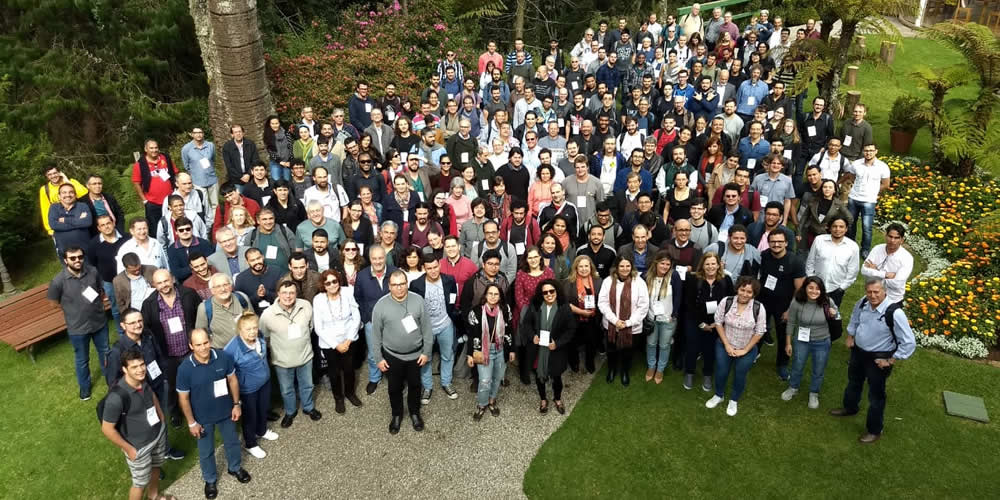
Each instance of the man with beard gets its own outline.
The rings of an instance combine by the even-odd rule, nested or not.
[[[310,247],[305,249],[303,252],[307,259],[309,269],[321,273],[329,269],[338,269],[341,267],[339,261],[339,253],[336,246],[331,249],[329,245],[329,237],[327,232],[323,229],[317,229],[313,233]]]
[[[277,285],[281,276],[280,268],[271,265],[266,261],[262,252],[256,248],[248,248],[244,253],[249,266],[248,271],[242,273],[236,278],[234,289],[245,294],[251,298],[251,305],[255,313],[259,315],[275,301]]]
[[[345,189],[348,199],[353,200],[358,198],[361,186],[366,186],[371,189],[373,202],[381,203],[386,193],[385,179],[378,173],[374,169],[374,163],[369,153],[363,152],[358,155],[358,163],[359,169],[358,173],[350,177],[346,182]]]
[[[174,180],[178,171],[169,156],[159,151],[158,144],[156,140],[146,139],[144,146],[145,154],[141,155],[133,167],[131,179],[139,198],[144,206],[145,216],[154,232],[162,213],[162,207],[164,200],[174,189]],[[251,154],[249,148],[247,153],[255,157],[256,149]],[[242,140],[242,129],[238,130]]]
[[[325,168],[317,167],[313,172],[313,178],[315,185],[307,189],[304,194],[304,201],[307,208],[307,213],[310,202],[315,201],[320,202],[324,210],[324,216],[338,223],[342,220],[347,218],[347,207],[349,203],[349,198],[347,193],[343,186],[339,184],[331,184],[329,174]]]
[[[567,231],[569,234],[571,244],[576,241],[578,225],[578,216],[576,208],[572,203],[567,201],[565,191],[561,184],[554,184],[550,187],[551,197],[551,202],[543,207],[540,211],[538,219],[540,228],[543,233],[548,231],[551,227],[557,215],[560,215],[566,219],[567,225]]]
[[[500,232],[503,240],[513,245],[518,258],[522,257],[528,247],[535,246],[539,243],[541,236],[541,231],[536,218],[527,219],[527,205],[525,201],[521,200],[513,200],[511,203],[511,214],[501,223]]]
[[[323,167],[334,180],[339,179],[343,179],[342,164],[342,160],[340,156],[332,154],[330,145],[324,141],[317,144],[318,153],[310,159],[309,170],[311,171],[318,167]]]
[[[255,201],[244,196],[237,190],[237,186],[231,182],[227,182],[219,189],[223,200],[216,209],[215,215],[213,220],[212,229],[213,234],[226,225],[228,221],[228,216],[234,207],[244,207],[251,218],[256,219],[257,214],[260,209],[260,205]]]
[[[49,225],[54,231],[53,235],[55,240],[57,253],[62,254],[68,246],[78,246],[83,248],[88,245],[90,238],[90,230],[93,225],[93,214],[86,203],[78,202],[74,186],[68,182],[59,187],[59,203],[50,205],[48,216]]]
[[[191,271],[191,275],[183,282],[183,286],[194,290],[203,301],[211,298],[211,290],[209,280],[212,276],[218,272],[214,267],[209,264],[205,255],[197,251],[189,253],[188,261]]]
[[[589,228],[587,244],[580,246],[577,250],[577,256],[586,255],[594,263],[595,269],[602,279],[606,278],[610,274],[616,255],[615,249],[605,243],[605,229],[599,225],[594,225]]]
[[[440,225],[437,222],[429,221],[430,205],[425,202],[418,202],[414,209],[414,222],[404,222],[403,227],[402,243],[403,247],[415,246],[421,249],[429,244],[427,235],[431,231],[437,231],[439,235],[444,232]]]

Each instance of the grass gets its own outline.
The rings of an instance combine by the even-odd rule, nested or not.
[[[834,345],[825,374],[820,410],[806,409],[806,390],[790,402],[780,401],[779,394],[788,386],[774,375],[774,347],[767,348],[759,363],[751,370],[737,417],[726,417],[723,404],[711,411],[703,407],[710,394],[698,390],[684,391],[679,373],[670,370],[661,386],[643,382],[644,356],[635,358],[630,388],[604,383],[600,373],[563,426],[547,440],[531,464],[524,480],[524,491],[530,498],[597,497],[635,498],[652,496],[702,498],[768,498],[780,495],[795,498],[845,498],[858,495],[859,487],[873,497],[970,498],[1000,488],[996,472],[1000,459],[993,451],[1000,446],[1000,423],[982,424],[945,415],[940,391],[947,390],[985,397],[987,408],[998,412],[1000,373],[995,367],[924,349],[897,367],[889,380],[884,440],[872,446],[860,446],[855,439],[864,431],[864,414],[844,420],[827,416],[828,409],[839,407],[846,382],[848,351],[841,340]],[[863,295],[859,281],[846,294],[844,304],[852,304]],[[924,262],[918,262],[914,275],[923,269]],[[884,236],[875,233],[876,245]]]

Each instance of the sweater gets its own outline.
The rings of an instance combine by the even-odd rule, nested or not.
[[[433,343],[430,315],[426,312],[423,299],[416,294],[408,292],[403,302],[398,301],[390,294],[385,295],[376,303],[372,313],[372,341],[370,352],[377,362],[384,361],[384,353],[404,361],[417,360],[422,354],[429,359],[432,355]],[[387,283],[390,278],[386,276]]]
[[[297,368],[311,361],[313,357],[310,332],[312,327],[312,305],[304,299],[297,299],[289,312],[278,303],[270,305],[262,314],[259,321],[260,331],[270,342],[272,363],[277,367],[288,368]]]
[[[821,341],[829,338],[830,334],[827,320],[824,309],[812,301],[801,303],[793,299],[788,310],[788,320],[786,326],[786,335],[792,339],[797,340],[799,328],[808,328],[809,332],[810,342]],[[836,305],[830,301],[830,306],[835,314],[837,310]]]

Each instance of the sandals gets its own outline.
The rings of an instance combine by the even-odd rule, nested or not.
[[[539,408],[539,413],[542,414],[546,414],[548,411],[548,401],[546,400],[541,400]]]
[[[565,408],[564,404],[560,401],[555,401],[555,406],[557,411],[560,415],[564,415],[565,413]]]
[[[487,410],[487,407],[477,407],[477,409],[473,416],[474,421],[480,421],[484,415]]]

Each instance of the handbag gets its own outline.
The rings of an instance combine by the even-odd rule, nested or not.
[[[481,365],[485,364],[484,354],[483,351],[477,350],[478,351],[474,351],[472,355],[474,364]]]
[[[831,342],[834,342],[842,336],[843,330],[842,318],[839,311],[834,314],[828,303],[824,308],[825,313],[830,334]]]

